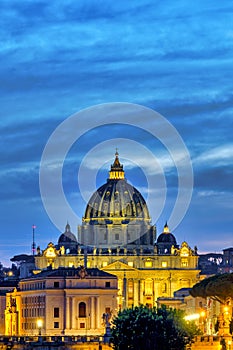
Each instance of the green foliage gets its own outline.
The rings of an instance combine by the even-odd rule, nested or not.
[[[112,342],[115,350],[121,350],[166,350],[170,349],[175,350],[181,350],[185,348],[185,344],[190,341],[193,336],[197,334],[197,330],[191,323],[187,324],[184,319],[184,312],[180,311],[181,310],[169,309],[169,310],[164,307],[156,309],[156,308],[151,309],[145,306],[141,306],[124,310],[119,312],[117,317],[114,317],[112,331]]]
[[[221,303],[226,303],[227,298],[233,298],[233,273],[227,273],[223,274],[218,274],[214,276],[207,278],[196,284],[193,287],[190,291],[190,294],[194,297],[204,297],[202,298],[211,297],[217,300]]]

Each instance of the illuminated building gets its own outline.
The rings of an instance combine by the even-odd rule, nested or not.
[[[117,308],[117,279],[116,277],[98,269],[87,269],[81,268],[65,268],[53,269],[49,268],[39,273],[20,281],[17,289],[10,293],[7,293],[6,299],[5,322],[5,334],[8,335],[68,335],[95,335],[104,334],[104,328],[102,322],[102,317],[104,313],[115,315]]]
[[[167,223],[156,241],[156,228],[152,225],[147,205],[141,193],[127,182],[124,175],[123,167],[120,163],[117,151],[116,156],[110,170],[107,182],[95,191],[88,202],[82,224],[78,228],[78,245],[75,237],[70,235],[72,246],[70,250],[66,238],[67,226],[62,239],[66,241],[66,247],[49,243],[47,248],[42,251],[38,251],[35,260],[36,269],[40,271],[50,266],[55,269],[61,266],[66,267],[85,265],[89,268],[98,268],[117,276],[118,280],[118,304],[119,308],[142,304],[155,305],[158,297],[173,297],[174,292],[182,288],[191,288],[199,279],[198,258],[196,250],[192,250],[185,241],[179,246],[174,235],[170,232]],[[73,249],[76,244],[77,250]]]

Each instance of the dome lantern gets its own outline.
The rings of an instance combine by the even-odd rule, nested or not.
[[[119,158],[119,154],[116,148],[115,158],[114,162],[111,166],[111,170],[109,172],[109,179],[124,179],[124,174],[123,165],[120,164]]]

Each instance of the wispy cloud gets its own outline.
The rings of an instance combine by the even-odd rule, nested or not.
[[[1,117],[1,168],[0,173],[2,197],[1,204],[5,211],[3,225],[8,235],[14,237],[19,225],[9,228],[8,218],[21,212],[21,219],[17,216],[17,223],[23,227],[23,220],[30,221],[35,212],[45,231],[47,226],[53,240],[57,233],[44,212],[39,197],[39,168],[42,152],[49,137],[57,126],[70,115],[84,108],[97,104],[121,101],[137,103],[150,107],[164,115],[173,125],[182,137],[191,155],[194,170],[195,190],[188,217],[192,225],[185,222],[180,226],[181,232],[187,230],[191,239],[196,240],[199,228],[194,226],[198,214],[201,228],[204,222],[201,212],[197,214],[196,200],[211,212],[205,225],[214,245],[221,244],[218,239],[219,229],[210,219],[219,212],[219,220],[233,221],[229,210],[232,191],[232,159],[233,153],[232,136],[233,120],[232,116],[233,84],[231,74],[233,61],[232,22],[233,6],[228,2],[208,0],[170,2],[169,6],[161,2],[154,3],[148,0],[133,2],[120,1],[108,3],[103,0],[90,2],[69,0],[65,1],[27,0],[2,0],[0,4],[1,18],[0,38],[1,76],[0,89]],[[145,193],[148,177],[159,184],[164,173],[169,195],[169,210],[162,212],[161,225],[176,198],[177,174],[174,160],[162,144],[148,133],[123,126],[95,128],[82,137],[70,149],[64,163],[63,180],[64,191],[74,207],[77,206],[80,212],[84,212],[85,204],[74,192],[79,190],[78,175],[80,169],[90,173],[85,182],[93,176],[93,188],[106,180],[108,169],[114,158],[115,147],[119,147],[120,157],[130,182]],[[182,155],[173,143],[178,164],[182,164]],[[120,138],[136,141],[131,145],[123,142],[116,144]],[[31,197],[37,204],[24,207]],[[227,207],[223,207],[224,195],[228,203]],[[40,238],[43,242],[47,237],[46,233]],[[11,202],[9,206],[4,206],[7,199]],[[90,188],[85,187],[86,193],[91,193]],[[155,201],[160,195],[154,192]],[[210,207],[210,197],[215,199]]]
[[[203,166],[204,163],[206,168],[208,166],[214,167],[231,166],[232,166],[233,152],[233,144],[225,144],[220,146],[219,146],[205,152],[204,152],[199,156],[193,160],[193,164],[196,166]]]

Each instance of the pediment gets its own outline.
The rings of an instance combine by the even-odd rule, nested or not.
[[[119,261],[116,261],[108,265],[103,268],[102,269],[102,270],[107,271],[114,271],[118,270],[123,271],[136,271],[138,270],[130,266],[124,262],[120,261],[122,260],[117,260]]]

